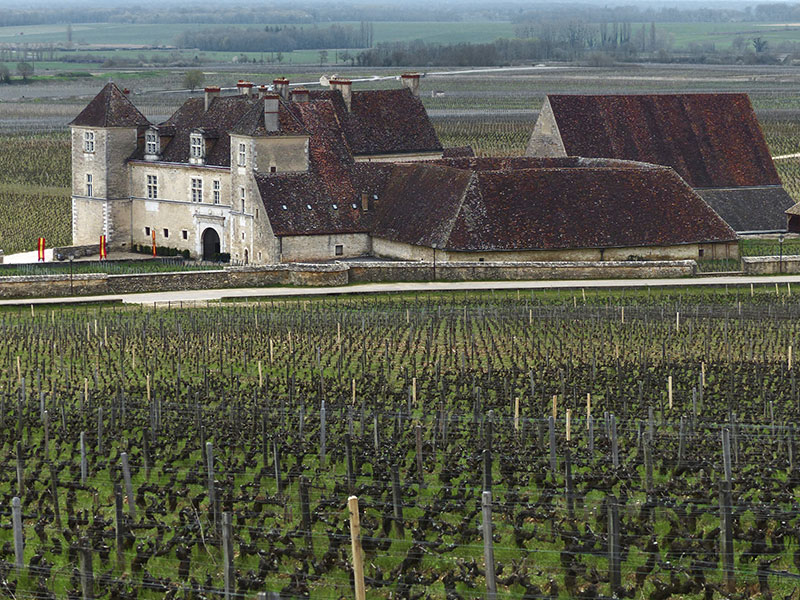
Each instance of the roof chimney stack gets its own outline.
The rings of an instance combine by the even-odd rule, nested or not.
[[[404,88],[408,88],[415,97],[419,97],[419,83],[420,77],[419,73],[405,73],[401,75],[401,82]]]
[[[269,90],[267,85],[259,85],[258,88],[258,97],[262,99],[269,93]]]
[[[304,88],[297,88],[291,91],[291,96],[292,102],[296,102],[300,103],[309,102],[310,96],[309,91]]]
[[[213,99],[220,96],[220,87],[216,86],[210,86],[205,88],[205,111],[208,111],[209,108]]]
[[[347,112],[351,112],[352,93],[351,88],[352,82],[347,79],[331,79],[329,83],[331,89],[335,91],[340,91],[344,102],[346,106]]]
[[[279,131],[279,110],[280,98],[279,94],[273,93],[266,93],[263,95],[264,109],[264,121],[266,131],[271,132]]]
[[[250,95],[252,91],[253,85],[252,83],[247,81],[239,80],[237,83],[237,87],[240,95]]]
[[[277,78],[273,80],[273,84],[275,92],[279,94],[285,101],[289,101],[289,79],[281,77],[283,78]]]

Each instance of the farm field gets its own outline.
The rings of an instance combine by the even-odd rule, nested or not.
[[[80,597],[82,581],[98,598],[218,597],[227,581],[234,598],[250,598],[267,589],[288,598],[336,598],[352,596],[348,496],[358,496],[367,593],[369,598],[484,598],[486,591],[483,520],[491,521],[498,598],[678,597],[693,598],[791,596],[798,573],[796,423],[800,401],[791,350],[797,347],[800,306],[792,289],[767,286],[672,290],[459,293],[225,304],[205,309],[132,309],[116,307],[9,309],[0,312],[5,343],[0,347],[0,465],[4,526],[0,531],[3,589],[16,597]],[[14,545],[11,498],[19,497],[24,547]],[[727,561],[722,531],[732,545],[733,563]],[[490,508],[482,509],[483,490],[491,490]]]

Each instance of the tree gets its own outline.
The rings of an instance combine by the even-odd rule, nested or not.
[[[7,66],[3,64],[0,64],[0,82],[5,83],[10,83],[10,72]]]
[[[17,64],[17,71],[20,76],[26,81],[34,72],[34,68],[32,64],[27,62],[21,62]]]
[[[275,56],[275,60],[276,59],[278,63],[282,63],[282,62],[284,58],[282,51],[281,53],[279,50]]]
[[[328,51],[326,50],[320,50],[319,53],[320,65],[327,63],[328,59]]]
[[[766,50],[768,46],[768,41],[760,37],[755,37],[752,41],[756,53],[760,53]]]
[[[194,69],[186,72],[184,76],[184,86],[192,91],[199,87],[203,85],[204,79],[204,73],[200,70]]]

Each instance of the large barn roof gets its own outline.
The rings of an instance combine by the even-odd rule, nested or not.
[[[740,93],[718,94],[598,95],[549,95],[548,99],[567,155],[616,158],[670,166],[692,186],[698,188],[776,185],[781,184],[748,96]]]
[[[136,127],[149,125],[147,118],[137,109],[122,90],[114,82],[109,82],[81,112],[69,125],[75,126],[98,127]]]
[[[494,160],[457,160],[395,165],[383,192],[372,230],[374,236],[410,244],[459,251],[549,250],[575,248],[598,248],[677,245],[681,244],[734,241],[735,233],[671,168],[576,159],[509,159],[507,168]]]

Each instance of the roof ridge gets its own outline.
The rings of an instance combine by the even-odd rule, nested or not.
[[[448,226],[446,233],[443,232],[442,238],[444,239],[440,240],[445,248],[449,242],[450,237],[463,209],[467,195],[471,189],[476,187],[475,184],[477,180],[477,174],[475,171],[471,171],[467,182],[459,199],[458,207],[453,213]],[[476,192],[482,197],[481,191],[476,189]]]

